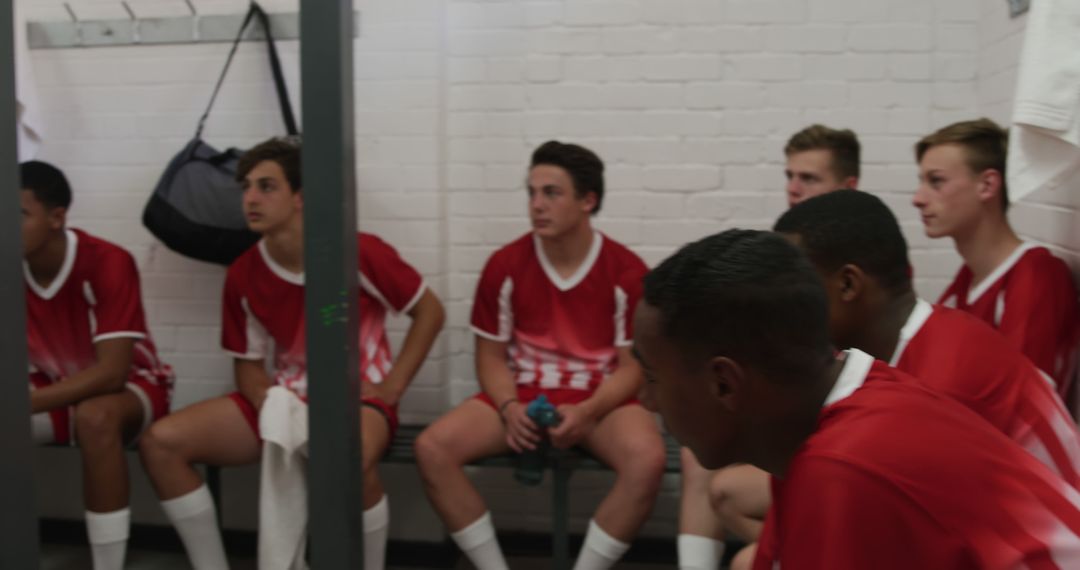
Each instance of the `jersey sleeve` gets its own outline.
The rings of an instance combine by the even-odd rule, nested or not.
[[[629,261],[626,268],[622,271],[616,285],[615,346],[620,347],[627,347],[632,345],[634,312],[643,293],[643,280],[648,271],[644,263],[634,255]]]
[[[1076,291],[1067,267],[1055,258],[1049,258],[1045,263],[1027,264],[1014,268],[1004,292],[1004,308],[998,328],[1001,333],[1039,368],[1060,382],[1076,345],[1078,326]]]
[[[359,262],[361,286],[393,313],[406,313],[413,308],[427,289],[422,277],[413,267],[403,260],[395,249],[380,238],[370,235],[363,235],[359,240]]]
[[[762,556],[772,555],[779,559],[781,568],[798,568],[812,570],[851,570],[871,568],[886,570],[908,570],[914,568],[978,568],[965,546],[925,513],[924,508],[878,477],[838,460],[820,457],[802,459],[802,470],[813,472],[813,480],[803,476],[801,484],[791,484],[784,495],[788,499],[778,506],[770,539],[776,541],[762,552]],[[765,567],[759,555],[754,568]]]
[[[91,290],[83,293],[89,293],[91,299],[93,322],[93,342],[114,338],[146,338],[147,330],[141,298],[140,278],[134,260],[126,251],[118,250],[104,255],[97,261],[93,278],[90,282]]]
[[[231,267],[226,278],[223,295],[222,310],[222,335],[221,340],[223,349],[236,358],[248,360],[261,360],[268,354],[269,336],[263,326],[251,312],[249,304],[243,293],[240,272]]]
[[[487,339],[499,342],[509,342],[512,335],[513,320],[511,304],[512,300],[513,282],[497,251],[486,263],[477,286],[472,309],[471,326],[474,333]]]

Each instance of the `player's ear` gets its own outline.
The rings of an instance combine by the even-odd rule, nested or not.
[[[66,224],[66,218],[67,208],[61,207],[53,207],[48,210],[48,218],[50,229],[55,230],[59,230],[64,228]]]
[[[839,269],[835,275],[835,285],[838,291],[838,297],[841,301],[850,302],[858,298],[862,293],[866,286],[866,281],[867,277],[860,267],[852,264],[846,264]]]
[[[722,408],[729,412],[733,412],[739,408],[739,400],[741,395],[745,376],[742,367],[735,361],[727,357],[718,356],[711,359],[709,367],[708,393]]]
[[[1004,181],[1000,171],[994,169],[987,169],[977,175],[978,187],[978,196],[980,201],[987,202],[997,203],[1001,200],[1000,195],[1002,191]]]

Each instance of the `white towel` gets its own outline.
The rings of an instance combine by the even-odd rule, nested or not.
[[[19,2],[15,2],[14,11],[16,71],[16,80],[18,156],[20,162],[30,160],[36,157],[41,144],[43,130],[39,110],[39,102],[36,83],[26,35],[26,23],[22,17]]]
[[[1007,167],[1010,199],[1015,202],[1036,190],[1045,189],[1052,191],[1061,187],[1080,171],[1080,0],[1038,0],[1031,3],[1021,55]]]
[[[260,570],[301,570],[307,568],[305,557],[308,507],[307,506],[306,473],[308,446],[308,407],[295,394],[279,385],[269,390],[259,415],[259,428],[264,441],[263,446],[259,508],[258,566]]]

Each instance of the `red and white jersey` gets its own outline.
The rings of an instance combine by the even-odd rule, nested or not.
[[[818,426],[792,459],[783,479],[773,477],[773,506],[765,524],[754,568],[758,570],[789,569],[817,570],[947,568],[953,570],[1071,569],[1080,568],[1080,494],[1031,456],[964,406],[923,386],[913,378],[858,351],[848,351],[847,362],[820,415]]]
[[[306,400],[307,390],[304,287],[304,274],[289,272],[271,258],[264,241],[260,241],[230,264],[224,288],[222,347],[238,359],[257,360],[266,358],[273,340],[273,380]],[[393,361],[385,326],[387,312],[406,313],[418,302],[426,289],[425,283],[417,271],[405,262],[391,246],[372,234],[358,233],[359,304],[360,318],[359,344],[361,380],[379,384],[391,369]]]
[[[1055,392],[1049,378],[997,332],[972,315],[953,309],[933,306],[920,299],[902,330],[897,347],[890,361],[891,365],[923,381],[926,385],[951,397],[970,408],[1033,455],[1075,488],[1080,488],[1080,433],[1061,400]]]
[[[24,261],[26,292],[28,356],[31,373],[41,372],[55,382],[94,365],[97,361],[94,343],[113,338],[136,338],[132,360],[130,376],[143,378],[149,383],[171,390],[174,378],[171,368],[160,361],[148,330],[141,298],[139,276],[133,256],[121,247],[76,229],[67,229],[65,255],[60,271],[48,287],[42,288],[34,279]]]
[[[1058,393],[1064,396],[1070,387],[1075,370],[1077,345],[1080,338],[1080,311],[1077,304],[1077,291],[1068,268],[1063,261],[1053,256],[1046,248],[1025,242],[997,268],[978,285],[972,283],[973,274],[967,266],[962,267],[939,301],[942,305],[971,313],[996,328],[1037,366],[1055,380]]]
[[[618,347],[631,346],[633,313],[641,294],[642,280],[647,271],[645,263],[629,249],[595,231],[588,255],[576,272],[567,279],[560,277],[544,253],[539,237],[529,233],[498,250],[489,259],[480,277],[472,312],[472,329],[479,336],[508,344],[508,364],[519,385],[587,390],[594,390],[618,365]]]

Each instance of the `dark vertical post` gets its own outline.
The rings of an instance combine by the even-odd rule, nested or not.
[[[301,66],[303,113],[303,173],[307,357],[310,408],[309,521],[312,566],[317,570],[362,568],[362,479],[359,426],[357,260],[353,93],[353,0],[301,0]]]
[[[27,377],[27,355],[25,315],[25,286],[23,282],[20,193],[13,190],[19,186],[16,127],[14,3],[6,3],[0,10],[0,200],[3,204],[0,208],[0,380],[0,454],[4,465],[0,470],[0,568],[37,568],[39,552],[36,510],[32,473],[32,455]]]

